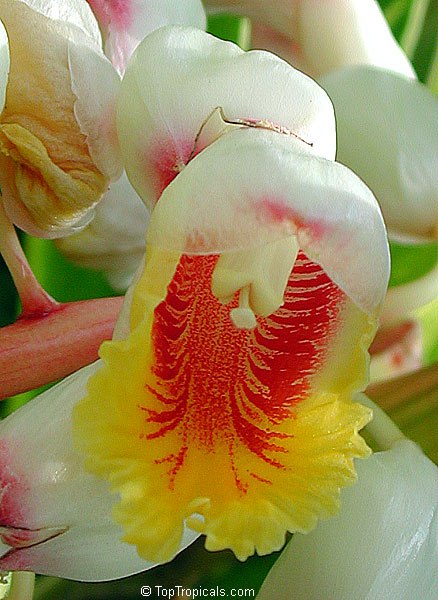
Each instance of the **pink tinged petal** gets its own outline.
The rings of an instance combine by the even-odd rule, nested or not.
[[[100,203],[96,208],[95,217],[91,223],[80,233],[58,240],[57,246],[70,260],[84,267],[103,271],[113,288],[119,291],[125,291],[144,254],[145,248],[145,236],[149,220],[149,214],[141,200],[130,184],[125,172],[120,179],[112,184]]]
[[[91,157],[102,173],[110,179],[118,179],[121,175],[123,169],[117,136],[115,119],[116,101],[120,86],[120,79],[109,61],[99,52],[92,49],[86,45],[75,43],[70,43],[68,49],[68,58],[72,89],[76,99],[74,107],[74,114],[82,132],[86,137]]]
[[[402,239],[438,239],[438,180],[436,176],[438,145],[438,101],[430,91],[420,83],[390,72],[368,67],[356,67],[334,73],[322,79],[321,83],[331,96],[336,108],[338,143],[338,159],[359,174],[374,192],[381,206],[390,234]]]
[[[105,43],[105,52],[119,73],[123,73],[132,54],[139,43],[151,32],[165,25],[190,25],[204,30],[207,22],[201,0],[153,0],[87,0],[97,18],[104,35]]]
[[[107,484],[84,471],[81,457],[74,449],[71,436],[71,411],[76,402],[85,395],[88,378],[99,368],[99,362],[81,370],[18,410],[0,424],[0,532],[4,545],[11,547],[0,559],[0,570],[31,570],[41,573],[82,580],[101,580],[117,578],[147,569],[154,565],[139,558],[134,547],[121,542],[122,530],[112,521],[111,510],[118,497],[110,493]],[[194,535],[184,537],[182,548],[195,539]]]
[[[299,246],[311,260],[320,264],[332,280],[360,307],[369,313],[383,301],[389,274],[389,257],[384,225],[378,205],[373,195],[360,179],[343,166],[303,151],[305,145],[272,132],[250,129],[240,129],[224,136],[194,158],[180,174],[166,189],[152,214],[147,240],[151,245],[174,251],[196,254],[222,253],[260,246],[296,234]]]
[[[411,600],[415,598],[434,600],[438,597],[438,469],[412,441],[405,440],[395,443],[390,450],[376,453],[367,460],[357,462],[358,483],[344,492],[340,514],[321,525],[307,536],[296,534],[268,575],[258,596],[259,600],[272,599],[285,600],[292,597],[309,600],[366,598],[370,600]]]
[[[335,141],[333,108],[328,98],[314,82],[273,55],[257,51],[246,53],[233,44],[221,41],[201,31],[189,28],[167,27],[152,33],[138,47],[124,76],[118,106],[118,131],[128,177],[146,204],[153,207],[166,184],[181,171],[192,156],[197,135],[214,110],[220,106],[226,119],[232,121],[267,122],[278,128],[285,128],[304,141],[314,154],[334,159]]]
[[[301,46],[290,38],[290,31],[287,35],[271,27],[264,22],[259,22],[253,21],[251,30],[252,36],[252,47],[258,49],[263,49],[272,52],[285,60],[299,70],[305,73],[311,73],[312,71],[304,56]]]

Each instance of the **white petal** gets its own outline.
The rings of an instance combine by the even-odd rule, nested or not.
[[[278,0],[274,3],[263,0],[205,0],[206,6],[219,10],[227,10],[246,16],[278,32],[279,36],[289,40],[289,48],[285,45],[286,53],[280,56],[290,56],[293,45],[299,48],[300,61],[308,66],[308,73],[314,77],[348,65],[359,64],[368,64],[386,68],[410,77],[416,78],[412,66],[394,38],[381,10],[376,0],[331,0],[330,2],[318,0]]]
[[[219,40],[199,30],[179,27],[167,27],[152,33],[138,47],[124,76],[118,107],[118,131],[128,177],[146,204],[154,205],[164,188],[191,157],[196,136],[205,122],[217,107],[221,107],[226,118],[233,121],[240,119],[256,121],[265,120],[276,125],[285,127],[311,145],[314,153],[329,158],[334,158],[335,146],[333,110],[330,101],[314,82],[272,54],[256,51],[245,53],[233,44]]]
[[[6,91],[10,62],[9,47],[7,34],[5,28],[0,20],[0,114],[3,109],[5,103]]]
[[[166,189],[152,214],[148,235],[148,244],[181,252],[205,254],[237,250],[259,246],[290,235],[297,235],[299,245],[308,256],[323,267],[327,273],[355,303],[369,313],[383,300],[389,273],[389,261],[385,230],[376,199],[359,178],[342,165],[312,155],[302,142],[289,140],[285,135],[255,129],[240,129],[225,135],[194,158]]]
[[[274,29],[295,40],[298,34],[299,8],[306,0],[278,0],[274,3],[263,0],[203,0],[208,11],[213,13],[220,12],[232,13],[251,18],[257,22],[267,24]]]
[[[119,146],[117,138],[115,116],[117,95],[120,87],[120,79],[108,59],[101,53],[84,44],[70,42],[68,48],[68,56],[72,90],[77,99],[74,106],[75,116],[82,132],[86,137],[91,157],[101,172],[110,179],[116,179],[120,177],[123,169]]]
[[[57,240],[57,248],[71,260],[84,267],[104,271],[106,276],[115,290],[120,291],[125,291],[144,254],[146,232],[149,220],[149,214],[143,203],[130,184],[124,172],[120,179],[113,183],[95,210],[95,216],[92,222],[80,233]]]
[[[81,456],[74,450],[71,434],[71,412],[75,403],[85,395],[88,378],[99,366],[99,361],[76,373],[30,402],[0,423],[0,448],[2,453],[0,507],[2,526],[35,530],[42,528],[69,528],[66,532],[46,542],[14,551],[0,559],[0,570],[33,570],[40,573],[75,579],[92,581],[119,578],[154,566],[140,559],[133,547],[121,542],[122,530],[111,518],[111,509],[118,497],[110,494],[107,483],[90,475],[84,470]],[[193,536],[184,538],[184,546],[194,540]]]
[[[94,17],[92,12],[87,4],[82,0],[19,0],[32,9],[53,20],[62,21],[68,24],[76,26],[90,38],[95,43],[97,47],[101,47],[102,43],[101,37],[96,19]]]
[[[389,72],[369,67],[356,67],[334,73],[322,79],[321,83],[333,100],[336,109],[338,142],[338,159],[358,173],[371,188],[379,201],[390,232],[429,239],[438,238],[438,181],[437,174],[438,136],[438,100],[426,87],[417,82]]]
[[[417,598],[424,600],[435,600],[438,596],[438,471],[436,466],[426,458],[414,443],[405,440],[395,444],[391,450],[375,454],[370,458],[357,464],[359,482],[351,488],[345,490],[339,515],[319,525],[317,529],[306,536],[296,534],[269,574],[258,596],[259,600],[290,600],[320,600],[325,597],[340,600],[364,599],[369,600],[410,600]]]
[[[123,3],[117,0],[87,0],[94,12],[104,33],[105,43],[105,52],[119,73],[123,73],[130,57],[139,43],[151,32],[165,25],[190,25],[204,30],[207,22],[201,0],[140,0],[125,0]]]
[[[415,73],[407,58],[395,40],[376,0],[335,0],[331,2],[321,2],[321,0],[305,0],[300,3],[299,18],[299,36],[298,43],[302,46],[303,54],[312,65],[314,75],[324,74],[349,65],[365,64],[381,67],[415,79]]]

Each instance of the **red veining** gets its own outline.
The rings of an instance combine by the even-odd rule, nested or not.
[[[345,296],[320,268],[300,252],[287,286],[284,305],[268,318],[257,318],[257,328],[253,331],[236,329],[229,318],[230,308],[237,306],[238,297],[228,306],[221,305],[211,293],[211,278],[218,256],[182,256],[166,298],[156,309],[153,333],[155,359],[152,370],[156,382],[147,388],[156,398],[154,410],[145,403],[140,407],[147,425],[145,439],[157,439],[171,432],[179,438],[179,450],[162,458],[159,462],[170,462],[169,487],[173,487],[176,475],[191,448],[195,447],[204,453],[228,452],[237,488],[245,492],[234,458],[242,445],[264,462],[278,469],[284,468],[284,440],[288,436],[275,428],[287,419],[295,418],[295,407],[308,394],[311,377],[324,362],[328,342],[336,330],[340,311]],[[264,477],[251,472],[253,478],[269,483]]]

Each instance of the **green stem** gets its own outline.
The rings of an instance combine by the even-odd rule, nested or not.
[[[11,580],[11,586],[8,594],[5,600],[32,600],[35,584],[35,573],[24,571],[22,572],[13,572]]]
[[[435,48],[434,54],[428,75],[427,80],[427,85],[433,93],[438,94],[438,42]]]

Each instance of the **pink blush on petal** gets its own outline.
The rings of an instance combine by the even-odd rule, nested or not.
[[[149,179],[151,170],[154,178],[154,185],[157,201],[165,189],[182,170],[192,157],[193,145],[194,141],[185,141],[178,143],[177,148],[175,144],[168,144],[167,139],[165,143],[161,141],[156,147],[146,151],[146,161],[149,167],[146,172],[146,175]]]
[[[30,492],[30,487],[22,473],[19,472],[16,467],[16,448],[14,448],[4,440],[0,440],[0,526],[21,527],[30,526],[27,522],[28,518],[27,512],[24,508],[26,503],[26,499]]]
[[[112,24],[118,31],[123,31],[131,27],[133,21],[132,0],[87,0],[101,26],[107,28]]]
[[[0,571],[20,571],[33,570],[34,566],[28,557],[28,551],[25,549],[13,549],[3,556],[0,560]]]
[[[262,199],[257,205],[259,219],[265,223],[270,223],[274,225],[278,225],[290,223],[294,224],[297,232],[300,230],[307,230],[311,232],[314,239],[320,238],[326,232],[326,228],[320,221],[304,221],[301,216],[297,214],[294,210],[283,201],[275,199]]]

